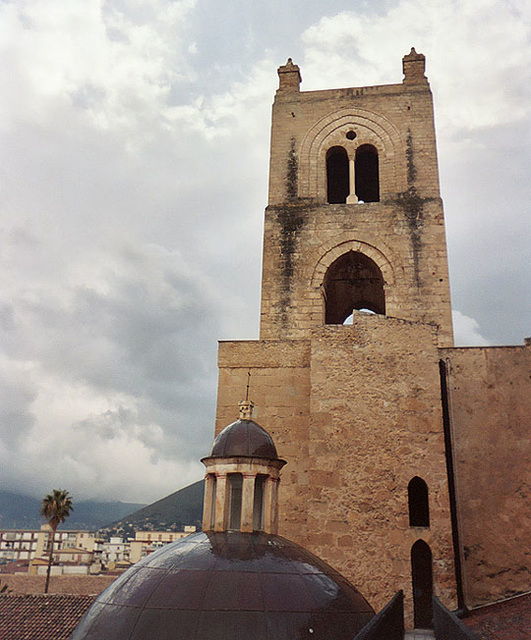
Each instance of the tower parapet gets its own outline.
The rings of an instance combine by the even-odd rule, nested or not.
[[[427,83],[427,79],[425,75],[425,55],[417,53],[414,47],[412,47],[410,53],[404,56],[403,61],[404,84],[412,84]]]
[[[300,89],[300,84],[302,80],[300,72],[299,66],[294,64],[291,58],[288,58],[286,65],[281,66],[278,68],[279,82],[278,92],[298,92]]]

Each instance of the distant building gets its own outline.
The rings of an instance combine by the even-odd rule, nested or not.
[[[2,530],[0,533],[0,565],[10,562],[14,562],[24,560],[28,561],[34,558],[42,534],[42,530]]]
[[[144,531],[136,532],[135,539],[130,541],[130,547],[129,562],[136,563],[142,558],[170,543],[172,543],[196,532],[196,527],[190,525],[184,527],[184,532],[162,531]]]
[[[24,560],[28,561],[47,555],[50,547],[51,537],[51,528],[46,524],[39,529],[30,530],[14,529],[0,530],[0,563]],[[55,535],[54,542],[54,550],[61,550],[76,547],[80,549],[97,552],[101,542],[96,534],[88,531],[66,530],[58,530]]]
[[[0,570],[10,568],[14,563],[18,572],[26,570],[33,575],[42,575],[46,572],[51,541],[51,528],[47,525],[43,525],[37,530],[0,530]],[[54,546],[54,564],[52,568],[52,575],[100,573],[101,569],[102,540],[95,533],[87,531],[65,530],[60,530],[55,533]]]

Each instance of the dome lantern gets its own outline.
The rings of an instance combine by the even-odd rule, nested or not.
[[[278,527],[278,494],[279,472],[286,462],[279,458],[272,438],[262,427],[252,420],[253,402],[246,400],[239,403],[240,418],[221,431],[214,441],[210,456],[202,459],[206,469],[203,520],[203,531],[233,531],[248,532],[259,531],[276,534]]]

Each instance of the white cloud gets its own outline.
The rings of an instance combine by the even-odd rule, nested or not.
[[[335,16],[323,18],[302,35],[305,46],[304,74],[309,80],[307,88],[335,86],[359,86],[402,81],[399,55],[405,55],[412,46],[427,56],[427,76],[433,80],[438,98],[437,111],[439,127],[461,132],[511,122],[528,116],[529,87],[527,82],[531,60],[530,36],[531,10],[527,2],[501,2],[497,0],[404,0],[386,13],[376,16],[357,11],[347,11]]]
[[[48,376],[40,372],[38,395],[31,408],[39,417],[39,424],[24,433],[16,453],[4,450],[2,457],[3,471],[11,480],[6,485],[16,489],[21,486],[38,494],[48,485],[67,486],[78,499],[96,497],[105,499],[111,496],[126,501],[152,501],[169,491],[197,479],[201,473],[199,460],[189,460],[187,455],[179,456],[178,439],[170,440],[159,424],[145,422],[145,410],[156,416],[156,407],[142,406],[145,401],[141,396],[128,396],[123,393],[98,394],[90,386]],[[161,454],[170,444],[176,449],[171,458]]]
[[[192,0],[140,2],[136,4],[104,3],[97,0],[72,0],[66,4],[57,0],[24,0],[16,3],[3,3],[0,8],[0,18],[5,26],[0,44],[4,58],[10,59],[11,65],[4,77],[2,91],[10,94],[10,100],[4,102],[5,109],[0,115],[0,121],[4,127],[25,119],[43,125],[60,115],[66,118],[65,125],[71,124],[74,116],[106,131],[134,130],[140,124],[148,125],[158,118],[165,118],[169,93],[173,84],[187,78],[186,49],[179,44],[186,29],[186,19],[194,4]]]
[[[476,320],[463,314],[459,311],[454,309],[452,315],[454,330],[454,341],[456,346],[488,346],[489,342],[481,334],[481,330],[480,326]]]
[[[401,81],[401,57],[414,45],[427,56],[428,74],[435,90],[440,154],[456,306],[456,335],[461,344],[483,344],[482,334],[501,340],[527,322],[524,306],[531,296],[513,294],[505,278],[521,291],[528,285],[528,218],[522,213],[531,196],[525,168],[531,163],[525,137],[529,135],[530,8],[525,3],[478,0],[423,2],[408,0],[354,12],[349,0],[333,0],[334,16],[316,0],[304,2],[304,16],[323,16],[310,27],[289,8],[293,27],[278,29],[278,13],[236,4],[225,9],[210,0],[196,4],[191,0],[70,0],[25,0],[0,4],[0,49],[3,61],[0,113],[0,197],[3,203],[0,242],[0,397],[4,411],[3,434],[0,430],[0,481],[38,495],[55,486],[65,486],[83,498],[95,494],[130,500],[153,500],[201,476],[198,458],[208,451],[213,431],[217,338],[257,337],[258,331],[262,211],[266,201],[270,106],[277,83],[276,67],[299,48],[304,89]],[[496,315],[516,301],[510,324]],[[507,182],[512,187],[504,192],[503,226],[500,222],[499,195]]]

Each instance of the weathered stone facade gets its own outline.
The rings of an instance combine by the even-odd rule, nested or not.
[[[495,440],[512,410],[520,454],[529,461],[529,410],[517,409],[522,393],[531,398],[529,374],[531,348],[520,348],[519,356],[501,349],[496,357],[475,356],[476,350],[454,349],[442,202],[440,198],[431,94],[424,72],[424,57],[412,51],[403,61],[405,78],[403,84],[300,93],[300,70],[290,62],[279,69],[280,85],[273,108],[269,200],[265,220],[260,340],[220,343],[218,403],[216,433],[234,419],[250,373],[256,419],[273,435],[280,456],[289,462],[281,475],[279,532],[317,553],[351,579],[377,610],[399,589],[404,589],[408,626],[412,626],[422,603],[413,602],[411,549],[420,540],[430,547],[434,591],[449,608],[457,607],[459,587],[464,583],[468,606],[523,589],[524,551],[506,554],[502,565],[492,557],[499,541],[494,531],[484,535],[477,531],[482,514],[503,519],[518,511],[526,490],[525,480],[503,515],[473,498],[478,490],[489,491],[483,473],[496,467],[500,449],[489,445],[488,465],[483,457],[482,418],[469,419],[497,374],[482,375],[489,361],[505,381],[489,411],[489,431]],[[407,484],[417,476],[427,484],[429,499],[429,524],[410,527]],[[459,528],[452,519],[452,457],[445,431],[453,429],[457,468]],[[449,388],[454,388],[449,421],[441,391],[440,361],[449,361]],[[465,580],[456,571],[454,560],[458,531],[467,550]],[[483,581],[494,565],[497,577]],[[352,325],[342,323],[352,311]],[[500,492],[514,490],[500,482]],[[520,541],[529,535],[519,528]],[[530,471],[519,465],[521,476]]]
[[[470,606],[483,604],[529,591],[531,583],[531,345],[529,338],[524,346],[443,349],[441,355],[447,364],[449,400],[456,461],[457,499],[465,571],[464,586],[466,601]]]

